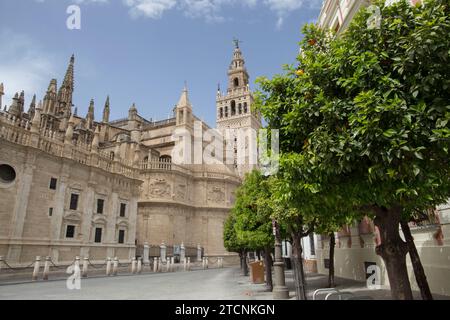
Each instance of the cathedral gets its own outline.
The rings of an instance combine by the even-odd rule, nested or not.
[[[223,224],[235,200],[235,190],[240,185],[243,175],[256,165],[248,163],[248,151],[243,164],[237,161],[239,139],[234,135],[223,147],[223,151],[233,155],[232,160],[212,163],[180,163],[172,159],[181,142],[176,133],[181,131],[193,134],[196,129],[205,134],[211,130],[223,133],[228,129],[258,130],[261,126],[261,116],[252,109],[253,97],[249,87],[249,77],[241,49],[236,40],[232,61],[228,70],[228,87],[226,92],[217,91],[217,128],[211,128],[196,116],[185,86],[170,119],[159,121],[148,120],[140,115],[135,104],[130,107],[126,119],[110,120],[111,106],[109,96],[103,106],[102,119],[94,119],[95,103],[91,100],[86,117],[79,116],[73,102],[75,57],[71,57],[64,79],[59,87],[56,79],[51,80],[42,102],[37,102],[35,95],[25,113],[24,91],[16,94],[10,106],[0,111],[0,254],[9,263],[19,265],[28,264],[38,256],[49,256],[55,264],[72,262],[75,256],[89,257],[91,261],[103,261],[108,257],[127,259],[142,255],[145,246],[152,256],[159,256],[160,246],[166,246],[168,255],[176,255],[183,245],[187,256],[196,256],[199,248],[206,256],[220,256],[232,263],[236,258],[234,254],[226,252],[223,243]],[[198,152],[181,148],[183,154],[191,153],[194,158]],[[5,87],[0,84],[0,106]],[[206,144],[201,140],[200,153],[205,152]],[[195,135],[184,139],[194,143]],[[242,147],[249,149],[248,138]]]

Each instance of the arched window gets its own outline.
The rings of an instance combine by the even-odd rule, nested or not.
[[[228,117],[228,106],[226,106],[225,109],[225,117]]]
[[[245,101],[244,106],[244,114],[247,114],[248,110],[247,104]]]
[[[223,107],[221,107],[220,110],[220,118],[223,118]]]
[[[239,103],[238,110],[239,114],[242,114],[242,105],[243,104]]]
[[[169,170],[171,170],[171,166],[172,160],[171,156],[167,155],[162,155],[164,156],[160,156],[160,166],[159,164],[160,169]]]
[[[114,160],[115,156],[115,154],[112,150],[110,153],[110,159],[113,160]]]
[[[171,163],[172,161],[172,160],[171,156],[167,155],[164,155],[160,157],[160,161],[163,162]]]
[[[238,78],[234,78],[233,82],[234,84],[235,89],[237,87],[239,87],[239,79]]]
[[[231,102],[231,116],[234,116],[236,113],[236,103],[233,99]]]

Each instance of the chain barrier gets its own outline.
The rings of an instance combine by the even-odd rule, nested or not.
[[[30,264],[30,265],[23,267],[13,267],[8,264],[6,260],[4,260],[0,261],[1,262],[3,262],[9,269],[14,270],[24,270],[32,267],[33,265],[34,267],[35,261]]]

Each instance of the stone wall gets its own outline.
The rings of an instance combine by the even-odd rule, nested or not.
[[[432,293],[444,295],[450,295],[450,227],[448,223],[449,204],[440,208],[440,215],[441,219],[440,224],[412,228],[412,234],[426,274]],[[381,273],[380,278],[382,286],[389,286],[389,281],[383,260],[375,252],[375,247],[378,241],[379,241],[375,232],[370,232],[370,228],[360,228],[359,231],[364,231],[367,233],[358,233],[357,228],[351,228],[351,234],[342,234],[338,239],[335,251],[335,276],[340,277],[363,281],[366,281],[366,269],[369,264],[375,264],[380,267]],[[317,244],[316,252],[318,273],[328,274],[328,268],[325,267],[325,260],[329,258],[329,241],[327,237],[322,237],[322,241]],[[419,290],[417,286],[409,255],[407,255],[407,262],[409,277],[413,290]]]

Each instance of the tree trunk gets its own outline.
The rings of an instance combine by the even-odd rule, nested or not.
[[[243,275],[248,277],[249,273],[247,262],[247,253],[245,250],[243,253]]]
[[[265,249],[264,254],[265,271],[266,279],[266,284],[268,288],[268,290],[272,291],[273,289],[272,270],[272,266],[271,247],[270,249],[269,247]]]
[[[329,272],[328,283],[328,287],[331,288],[335,287],[335,283],[334,278],[335,278],[334,261],[335,241],[335,235],[333,231],[331,234],[330,232],[330,242],[329,261]]]
[[[376,247],[376,253],[381,256],[385,264],[391,289],[392,298],[395,300],[413,300],[413,297],[407,270],[406,261],[406,255],[408,251],[408,246],[400,237],[399,230],[402,208],[400,207],[395,207],[388,209],[384,207],[375,206],[375,216],[374,223],[379,228],[380,234],[381,244]]]
[[[403,233],[405,237],[413,268],[417,284],[420,289],[421,295],[423,300],[433,300],[433,297],[429,287],[428,281],[416,247],[408,223],[405,221],[401,221],[401,225]]]
[[[307,300],[305,285],[305,277],[303,267],[302,250],[301,241],[301,237],[296,232],[292,232],[292,239],[293,241],[292,246],[293,266],[293,270],[295,278],[295,283],[297,298],[297,300]]]

